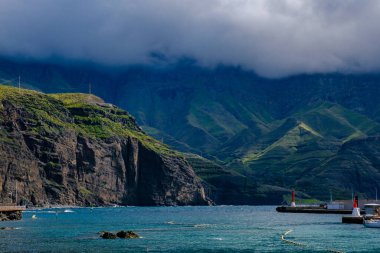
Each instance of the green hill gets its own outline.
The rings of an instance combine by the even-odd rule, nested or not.
[[[19,63],[2,60],[0,64],[0,74],[5,80],[23,74],[24,85],[48,92],[72,92],[72,90],[86,92],[91,81],[94,93],[130,112],[148,134],[178,150],[203,156],[224,169],[216,170],[212,182],[203,173],[199,174],[212,185],[220,185],[220,189],[229,187],[223,185],[229,177],[239,191],[245,188],[242,178],[255,182],[257,187],[246,198],[247,204],[255,192],[268,196],[277,189],[286,189],[271,197],[278,203],[277,194],[282,198],[288,190],[294,187],[314,197],[326,197],[330,191],[339,192],[340,197],[351,197],[351,189],[365,196],[370,196],[375,183],[369,188],[362,183],[348,186],[349,182],[335,176],[331,179],[318,175],[326,175],[323,171],[335,170],[343,173],[333,161],[346,145],[360,145],[355,141],[379,136],[380,110],[380,74],[354,75],[335,74],[323,75],[302,75],[278,79],[266,79],[237,67],[220,66],[215,68],[203,68],[191,63],[184,62],[161,68],[142,66],[135,66],[113,72],[99,68],[81,67],[64,67],[52,64]],[[364,169],[368,164],[365,159],[358,159],[359,167]],[[366,179],[371,176],[365,173],[360,182],[373,182]],[[231,174],[226,177],[224,168]],[[356,155],[349,159],[354,160]]]
[[[107,104],[101,99],[93,95],[76,93],[56,94],[46,94],[34,91],[4,86],[0,86],[0,175],[0,202],[44,206],[53,204],[66,205],[161,205],[200,205],[209,204],[209,200],[206,196],[201,182],[181,153],[175,151],[144,133],[128,113],[111,104]],[[17,191],[18,199],[14,199],[15,194],[8,194]]]
[[[308,189],[308,192],[314,192],[314,196],[321,198],[327,198],[327,193],[319,190],[325,188],[332,189],[334,195],[338,198],[347,197],[348,193],[356,189],[361,189],[364,198],[374,198],[376,189],[379,187],[380,173],[380,141],[379,137],[366,137],[349,141],[342,145],[338,152],[318,166],[308,171],[303,178],[298,178],[297,183],[301,189]]]

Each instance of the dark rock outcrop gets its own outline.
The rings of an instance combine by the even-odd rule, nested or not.
[[[11,95],[7,93],[9,88],[0,87],[0,202],[10,202],[15,200],[15,185],[17,181],[18,202],[23,204],[44,205],[58,204],[69,205],[108,205],[112,204],[129,205],[204,205],[209,203],[201,183],[188,163],[180,154],[169,149],[141,131],[129,114],[113,106],[104,107],[99,98],[81,94],[65,95],[64,98],[51,96],[24,90],[19,95],[14,88]],[[68,104],[72,99],[76,99],[74,104]]]
[[[20,211],[8,211],[6,212],[0,212],[0,221],[6,221],[17,220],[21,220],[22,218],[22,212]]]
[[[119,238],[125,239],[140,238],[139,235],[132,231],[125,231],[123,230],[118,232],[117,231],[116,236]]]
[[[13,227],[0,227],[0,230],[15,230],[15,228]]]
[[[104,239],[116,239],[117,237],[114,233],[108,232],[105,232],[101,233],[100,237]]]
[[[116,233],[108,232],[109,231],[104,231],[99,233],[101,238],[106,239],[117,239],[115,238],[127,239],[140,238],[140,236],[136,233],[132,231],[127,231],[121,230]]]

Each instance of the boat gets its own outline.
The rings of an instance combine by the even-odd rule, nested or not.
[[[367,203],[369,204],[365,204],[364,207],[366,215],[364,216],[367,218],[376,217],[380,217],[380,204],[376,203]]]
[[[365,227],[372,228],[380,228],[380,218],[372,218],[368,219],[364,219],[364,222],[363,223]]]
[[[380,228],[380,204],[376,204],[378,203],[374,204],[366,204],[365,207],[366,215],[364,216],[363,223],[364,226],[370,228]]]

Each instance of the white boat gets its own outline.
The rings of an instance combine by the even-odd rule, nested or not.
[[[364,216],[363,223],[364,226],[370,228],[380,228],[380,204],[374,203],[369,203],[364,206],[366,215]]]
[[[380,216],[380,204],[376,203],[369,203],[364,205],[365,213],[366,214],[365,217],[368,218],[374,217],[377,216],[377,217]]]
[[[363,223],[365,227],[372,228],[380,228],[380,219],[364,219],[364,222]]]

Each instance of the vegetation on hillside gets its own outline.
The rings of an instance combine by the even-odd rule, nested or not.
[[[271,189],[288,189],[295,188],[320,199],[329,199],[330,191],[338,198],[350,198],[352,189],[366,197],[372,197],[373,193],[364,186],[375,170],[380,170],[370,149],[356,150],[349,156],[344,151],[345,147],[359,145],[358,140],[366,140],[378,135],[380,118],[379,90],[380,75],[344,75],[340,74],[320,75],[304,75],[272,80],[259,77],[253,73],[238,68],[221,66],[214,69],[206,69],[187,63],[175,65],[169,68],[134,67],[112,75],[104,71],[54,66],[35,67],[32,72],[27,65],[12,63],[3,63],[1,76],[12,76],[12,72],[16,67],[26,73],[27,85],[49,92],[59,92],[74,89],[84,92],[87,86],[83,84],[83,80],[93,79],[93,91],[109,101],[131,112],[142,127],[154,137],[181,151],[195,153],[206,157],[224,168],[256,182],[264,195]],[[223,170],[216,170],[215,175],[221,186],[225,179]],[[96,135],[98,128],[85,130],[89,134]],[[373,188],[380,186],[380,181],[371,182]],[[374,150],[380,144],[373,140]],[[351,180],[343,179],[345,175],[351,175]],[[45,69],[49,70],[50,75],[43,75]],[[200,172],[201,176],[208,180],[207,175]],[[357,168],[360,173],[354,173],[352,168]],[[76,118],[80,124],[80,115]],[[244,189],[244,185],[239,185],[240,189]],[[95,124],[99,120],[93,119]]]
[[[56,132],[70,129],[92,138],[134,137],[138,139],[145,146],[161,154],[172,155],[179,155],[179,153],[171,150],[164,144],[145,134],[137,125],[133,117],[126,112],[110,104],[105,103],[102,99],[93,95],[78,93],[54,94],[46,94],[31,90],[14,88],[0,85],[0,110],[5,102],[10,102],[15,106],[23,109],[27,113],[33,115],[32,117],[27,117],[25,124],[31,126],[31,130],[35,135],[48,136]]]

